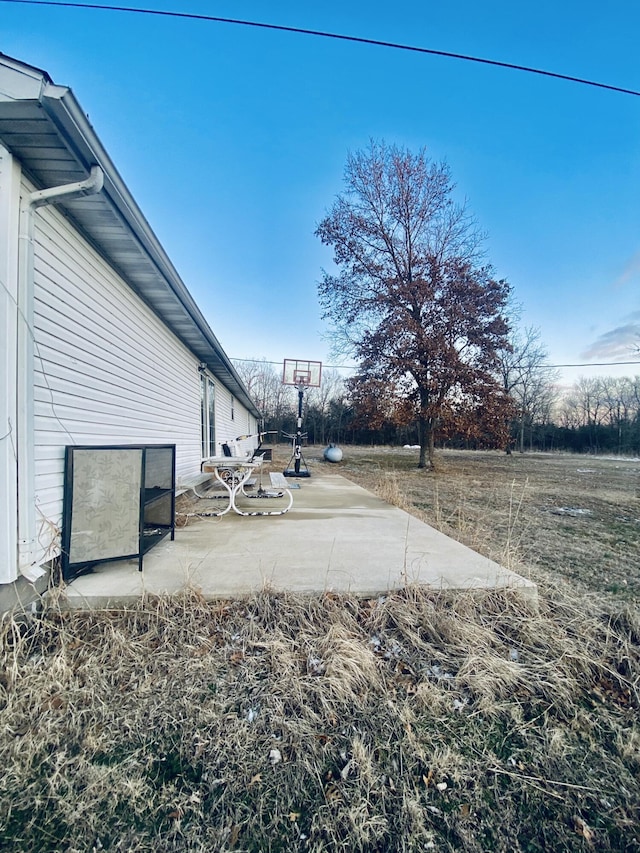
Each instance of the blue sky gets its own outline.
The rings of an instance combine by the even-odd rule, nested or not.
[[[498,276],[508,278],[523,309],[523,322],[538,327],[554,363],[640,360],[632,346],[640,341],[640,98],[478,64],[369,46],[230,25],[121,13],[0,3],[0,51],[48,71],[56,83],[71,87],[161,242],[229,355],[280,361],[285,357],[329,360],[315,288],[323,267],[331,268],[331,254],[312,233],[341,188],[346,152],[367,146],[370,137],[416,149],[426,146],[432,158],[449,163],[460,200],[465,199],[487,236],[486,253]],[[216,2],[210,0],[149,0],[148,6],[343,33],[528,65],[640,91],[640,4],[628,0],[536,2],[394,2]],[[640,373],[639,366],[563,370],[563,380],[569,384],[582,375]]]

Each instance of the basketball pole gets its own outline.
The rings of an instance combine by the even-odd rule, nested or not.
[[[298,395],[298,405],[297,428],[296,434],[293,438],[293,452],[287,469],[283,472],[284,476],[293,477],[309,477],[310,475],[308,468],[302,454],[301,443],[302,445],[302,418],[304,390],[304,385],[297,385]],[[305,470],[301,472],[301,462],[304,463]],[[293,470],[291,467],[293,462]]]
[[[286,477],[310,477],[310,472],[302,454],[302,441],[306,434],[302,432],[303,414],[303,401],[305,389],[312,387],[321,387],[322,362],[294,359],[285,359],[283,365],[283,384],[296,387],[298,394],[298,407],[296,429],[295,435],[283,433],[285,437],[293,441],[293,451],[288,467],[282,474]]]

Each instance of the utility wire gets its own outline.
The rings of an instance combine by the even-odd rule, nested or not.
[[[542,369],[568,368],[583,367],[636,365],[640,365],[640,361],[619,361],[615,362],[593,363],[595,362],[564,364],[549,364],[542,365]],[[272,361],[261,359],[239,358],[231,357],[232,361],[244,362],[261,364],[282,365],[282,361]],[[325,364],[323,367],[335,369],[359,370],[358,365],[345,365]]]
[[[596,363],[592,362],[568,364],[547,365],[544,367],[555,368],[589,367],[602,366],[611,366],[634,365],[640,364],[640,361],[621,361],[617,362]]]
[[[14,304],[18,313],[24,324],[34,345],[34,352],[35,356],[40,362],[41,372],[50,396],[50,404],[53,415],[55,419],[70,439],[73,444],[76,444],[76,439],[71,433],[65,424],[60,418],[57,413],[54,395],[45,366],[45,361],[42,356],[39,344],[36,337],[34,329],[27,318],[15,297],[3,280],[0,280],[0,286]],[[1,441],[12,435],[13,429],[11,424],[8,432],[0,438]]]
[[[230,24],[338,40],[455,59],[529,73],[640,97],[640,91],[629,89],[587,79],[527,66],[468,55],[405,44],[311,29],[193,13],[142,8],[106,4],[66,2],[62,0],[0,0],[4,3],[18,3],[26,5],[60,7],[122,12]]]

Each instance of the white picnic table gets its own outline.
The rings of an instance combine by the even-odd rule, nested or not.
[[[284,492],[288,500],[288,506],[275,510],[264,510],[248,511],[237,505],[236,500],[240,494],[247,498],[255,499],[281,497],[282,495],[262,490],[254,495],[247,495],[245,487],[256,469],[260,468],[263,462],[262,456],[254,458],[235,456],[223,456],[219,457],[210,457],[202,462],[202,471],[212,473],[216,479],[222,486],[228,496],[228,504],[220,512],[212,513],[217,516],[224,515],[232,510],[242,516],[274,516],[281,515],[289,511],[293,503],[293,495],[289,489],[279,481],[277,486],[279,493]]]

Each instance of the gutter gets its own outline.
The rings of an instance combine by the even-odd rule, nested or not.
[[[34,380],[35,376],[33,320],[34,314],[34,239],[36,210],[43,206],[99,193],[103,189],[104,173],[99,166],[93,165],[88,179],[29,193],[21,199],[19,219],[18,289],[17,378],[17,412],[16,435],[18,482],[18,565],[20,572],[32,582],[44,573],[35,564],[36,524],[34,413]]]

